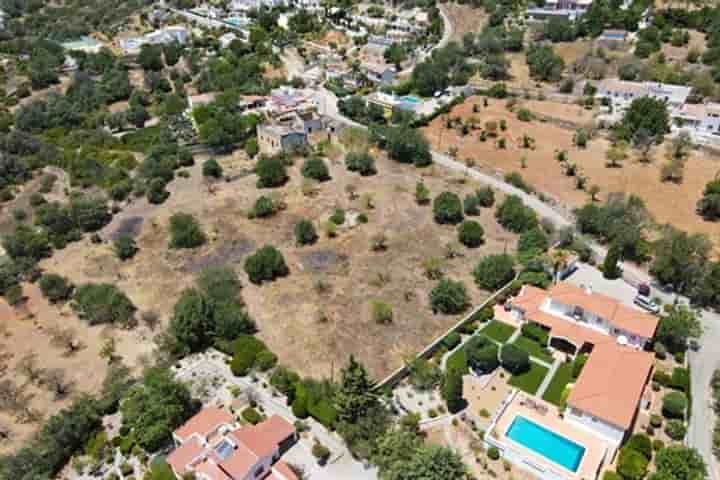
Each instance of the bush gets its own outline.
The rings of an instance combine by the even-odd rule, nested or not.
[[[203,176],[218,179],[223,176],[223,169],[219,164],[214,158],[210,158],[203,163],[202,168],[202,172]]]
[[[660,370],[656,370],[653,374],[652,378],[653,382],[655,382],[665,387],[669,387],[672,382],[672,378],[669,374],[664,371]]]
[[[134,239],[129,235],[125,234],[121,234],[113,241],[114,250],[117,256],[121,260],[126,260],[132,258],[139,250],[136,244]]]
[[[275,157],[261,157],[257,162],[255,168],[255,173],[258,175],[257,188],[272,188],[281,186],[285,184],[288,178],[284,161],[282,159]]]
[[[374,175],[377,171],[375,165],[375,160],[369,152],[365,151],[363,152],[351,152],[346,155],[345,160],[346,168],[350,171],[357,172],[364,176]]]
[[[294,229],[294,233],[297,245],[309,245],[313,244],[317,241],[318,237],[316,230],[312,222],[304,219],[297,223]]]
[[[293,401],[292,406],[292,410],[293,414],[298,418],[303,419],[308,418],[309,414],[307,410],[307,404],[306,399],[302,397],[298,397]]]
[[[653,414],[652,414],[650,418],[650,425],[654,427],[655,428],[659,428],[662,426],[663,422],[663,418],[661,415]]]
[[[334,224],[339,226],[344,224],[346,219],[346,215],[345,210],[340,208],[336,208],[333,213],[330,217],[329,220]]]
[[[305,160],[301,168],[301,173],[303,177],[313,179],[321,182],[329,180],[330,178],[329,170],[325,162],[320,157],[310,157]]]
[[[645,434],[638,433],[631,436],[626,443],[626,447],[631,448],[635,450],[644,455],[647,460],[651,460],[653,451],[651,439]]]
[[[603,480],[623,480],[622,476],[615,472],[610,471],[606,471],[603,476]]]
[[[471,220],[467,220],[462,222],[458,228],[458,236],[460,243],[470,248],[476,248],[484,243],[484,229],[478,222]]]
[[[255,355],[244,351],[235,353],[233,357],[230,365],[231,371],[234,375],[239,377],[248,375],[254,365],[255,361]]]
[[[183,248],[195,248],[204,244],[206,240],[206,236],[193,216],[189,214],[177,213],[170,217],[170,248],[176,249]]]
[[[244,420],[253,425],[255,425],[261,422],[263,418],[261,414],[251,407],[248,407],[242,411],[241,415]]]
[[[324,465],[330,457],[331,453],[329,449],[320,443],[316,441],[312,448],[312,454],[317,460],[320,465]]]
[[[370,305],[371,315],[376,324],[387,324],[392,323],[393,319],[393,311],[391,306],[383,302],[378,300],[373,300]]]
[[[72,307],[78,314],[80,318],[86,321],[91,325],[102,324],[114,324],[124,326],[131,326],[134,321],[134,315],[136,308],[126,295],[115,286],[111,284],[86,284],[79,287],[73,296]]]
[[[461,200],[456,194],[449,192],[442,192],[433,202],[433,213],[436,222],[442,224],[457,224],[463,220],[463,213]]]
[[[465,348],[468,365],[474,370],[484,373],[489,373],[493,371],[499,366],[498,353],[498,348],[496,344],[483,336],[473,336],[467,343]]]
[[[494,192],[492,188],[488,186],[480,189],[476,191],[476,197],[481,207],[488,208],[493,206],[495,201],[495,197]]]
[[[527,371],[530,367],[530,361],[528,353],[513,344],[505,344],[500,351],[500,359],[502,366],[513,374],[519,374]]]
[[[461,337],[459,333],[455,332],[450,332],[442,341],[444,347],[448,350],[452,350],[461,343]]]
[[[245,271],[248,275],[251,282],[255,284],[261,284],[265,281],[272,281],[277,278],[288,275],[289,271],[282,254],[273,246],[266,245],[250,256],[246,260],[244,266]]]
[[[479,206],[479,202],[476,195],[472,194],[467,194],[463,201],[463,206],[465,215],[471,216],[475,216],[480,214]]]
[[[74,287],[66,278],[56,274],[43,274],[39,281],[39,286],[43,295],[47,298],[49,302],[54,303],[65,301],[69,299],[73,291]]]
[[[654,352],[657,359],[663,360],[667,358],[667,349],[662,343],[658,342],[657,341],[654,345]]]
[[[272,199],[264,195],[257,198],[251,212],[251,217],[260,218],[264,218],[272,216],[276,211],[274,203]]]
[[[676,419],[672,419],[666,423],[664,431],[672,440],[679,441],[683,440],[685,436],[686,432],[686,428],[683,421]]]
[[[691,385],[690,371],[688,369],[680,367],[675,367],[673,370],[669,386],[674,389],[679,390],[685,393],[689,397]]]
[[[430,293],[430,303],[434,313],[440,312],[444,314],[458,314],[465,310],[469,304],[469,299],[464,284],[459,281],[454,281],[447,279],[442,279]]]
[[[677,391],[667,393],[663,398],[662,407],[662,412],[665,417],[673,419],[678,418],[684,418],[687,407],[687,398],[685,394]]]
[[[254,365],[259,371],[264,372],[269,370],[273,368],[277,363],[277,356],[269,350],[261,350],[257,355],[255,359]]]
[[[527,254],[539,255],[547,251],[549,247],[549,241],[546,235],[538,226],[522,233],[520,236],[518,244],[518,250],[520,253]]]
[[[496,447],[492,446],[487,450],[487,454],[490,459],[493,460],[498,460],[500,457],[500,453],[498,449]]]
[[[542,345],[547,345],[548,341],[548,333],[545,329],[538,325],[530,323],[524,323],[521,328],[522,335],[526,337],[530,338]]]
[[[496,219],[503,227],[512,232],[517,233],[521,233],[534,228],[538,226],[537,216],[533,210],[525,206],[520,198],[510,194],[498,207],[495,213]]]
[[[476,283],[479,288],[490,291],[496,290],[515,278],[514,261],[513,257],[507,254],[496,254],[483,257],[472,272]]]
[[[640,480],[644,478],[647,472],[648,462],[647,458],[641,453],[626,446],[626,447],[621,448],[617,466],[618,473],[626,480]]]

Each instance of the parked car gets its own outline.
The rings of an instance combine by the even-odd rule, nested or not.
[[[648,284],[644,283],[640,283],[637,288],[638,296],[649,297],[650,297],[650,287]]]
[[[653,300],[646,296],[642,295],[637,295],[634,300],[634,303],[645,310],[650,312],[654,314],[658,314],[660,312],[660,308]]]

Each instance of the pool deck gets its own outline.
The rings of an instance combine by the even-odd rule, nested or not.
[[[543,478],[559,478],[571,480],[596,479],[603,465],[608,461],[607,456],[611,450],[607,443],[601,440],[598,436],[567,423],[561,418],[557,407],[536,397],[532,397],[520,392],[514,392],[508,398],[509,402],[495,421],[493,428],[488,433],[486,438],[511,454],[506,456],[516,463],[518,457],[522,458],[523,465],[518,466],[529,469]],[[576,472],[572,472],[508,438],[505,434],[517,416],[522,416],[584,447],[585,452]]]

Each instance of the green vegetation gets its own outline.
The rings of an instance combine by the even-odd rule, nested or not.
[[[321,157],[311,156],[305,160],[301,168],[301,173],[303,177],[312,179],[321,182],[330,180],[329,170],[325,162]]]
[[[489,291],[493,291],[498,289],[509,282],[515,277],[514,260],[512,256],[507,254],[496,254],[483,257],[472,272],[477,286],[482,289]]]
[[[73,296],[71,305],[81,319],[87,321],[90,325],[103,324],[113,324],[126,327],[133,326],[135,321],[134,315],[136,308],[127,296],[115,286],[111,284],[94,284],[90,283],[79,286]]]
[[[484,243],[484,230],[478,222],[471,220],[465,220],[458,226],[458,240],[464,245],[470,248],[474,248],[478,247]]]
[[[499,366],[498,347],[495,343],[488,338],[482,335],[475,335],[465,344],[463,356],[459,356],[454,360],[453,365],[457,364],[458,370],[467,373],[468,366],[477,372],[489,373],[493,371]],[[448,358],[447,367],[451,366],[450,358]],[[462,360],[466,364],[463,369]]]
[[[285,184],[289,178],[287,174],[285,164],[282,158],[276,157],[261,157],[258,160],[255,167],[255,173],[258,175],[257,188],[272,188],[279,187]]]
[[[573,362],[565,362],[559,366],[543,396],[543,399],[560,407],[564,406],[563,403],[563,394],[567,386],[573,379]]]
[[[491,339],[503,344],[508,341],[515,331],[517,329],[511,325],[510,325],[497,320],[493,320],[482,329],[482,335],[486,336]]]
[[[312,245],[317,241],[318,237],[316,230],[313,224],[310,220],[303,219],[296,224],[294,229],[294,233],[296,244],[300,246],[307,245]]]
[[[515,375],[512,376],[508,383],[512,386],[520,389],[531,395],[535,393],[541,384],[548,372],[547,368],[536,363],[530,361],[530,368],[526,372]]]
[[[464,284],[459,281],[453,281],[449,279],[442,279],[433,289],[430,293],[430,302],[433,312],[439,312],[445,314],[457,314],[466,310],[469,304],[469,299]]]
[[[272,281],[279,277],[285,276],[289,274],[289,270],[285,262],[283,255],[273,246],[266,245],[247,258],[244,265],[244,269],[248,275],[251,282],[257,284],[261,284],[266,281]]]
[[[504,200],[497,208],[495,214],[496,219],[503,227],[512,232],[517,233],[521,233],[534,228],[538,226],[538,221],[537,216],[533,210],[523,204],[522,200],[518,197],[513,195],[508,195]]]
[[[548,363],[553,363],[553,358],[551,352],[539,343],[531,338],[521,335],[515,340],[512,344],[529,354],[531,356]]]
[[[459,224],[463,219],[463,208],[461,200],[456,194],[449,192],[442,192],[433,200],[433,212],[435,221],[440,224]]]
[[[191,214],[177,213],[170,217],[170,238],[169,247],[174,249],[187,248],[196,248],[202,245],[206,242],[206,236],[202,229],[194,217]]]
[[[132,258],[139,250],[135,241],[131,236],[126,234],[122,234],[117,237],[113,242],[113,248],[117,256],[121,260],[127,260]]]
[[[47,273],[42,275],[39,280],[38,284],[44,296],[52,303],[64,302],[68,300],[72,294],[74,287],[68,279],[59,275]]]
[[[363,176],[368,176],[376,174],[377,170],[375,166],[375,160],[371,154],[367,151],[363,151],[357,152],[353,151],[348,153],[345,158],[346,168],[350,171],[357,172]]]
[[[514,375],[517,375],[527,371],[530,369],[530,358],[528,353],[518,347],[514,344],[506,344],[501,347],[500,354],[500,362],[503,367]]]
[[[428,142],[424,137],[420,131],[405,125],[394,127],[388,127],[385,131],[385,148],[390,158],[402,163],[411,163],[418,167],[424,167],[429,166],[432,162],[432,158]]]

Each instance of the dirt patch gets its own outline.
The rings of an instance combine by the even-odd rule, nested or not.
[[[111,240],[115,240],[119,237],[125,235],[135,238],[140,234],[144,220],[143,217],[138,216],[134,216],[122,220],[118,226],[110,235]]]
[[[325,272],[339,267],[347,262],[348,258],[344,255],[340,255],[333,250],[324,249],[301,255],[301,261],[304,267],[313,272]]]
[[[569,208],[580,206],[588,200],[587,193],[576,188],[576,178],[565,175],[563,167],[555,158],[557,150],[566,150],[570,161],[576,163],[580,173],[588,178],[587,185],[597,184],[601,189],[600,199],[613,192],[631,193],[640,196],[660,224],[669,223],[689,232],[707,234],[716,246],[720,248],[720,232],[715,223],[703,221],[695,212],[696,203],[700,199],[705,185],[720,169],[717,159],[699,150],[693,152],[687,162],[683,183],[679,184],[660,182],[660,171],[664,158],[664,145],[655,149],[653,163],[647,164],[639,163],[632,152],[621,168],[607,168],[605,155],[610,143],[602,138],[593,139],[584,150],[573,145],[574,130],[537,120],[529,122],[518,121],[516,114],[506,109],[506,101],[490,99],[488,107],[483,107],[483,99],[471,96],[465,103],[454,108],[448,116],[468,119],[474,116],[480,126],[489,121],[506,121],[507,131],[498,131],[498,136],[506,140],[507,149],[498,149],[496,140],[490,138],[484,142],[479,140],[479,129],[464,136],[458,131],[445,129],[445,116],[439,117],[423,130],[435,150],[446,152],[453,146],[458,148],[457,159],[472,159],[481,168],[501,174],[516,171],[534,187]],[[526,103],[531,111],[543,111],[573,119],[575,106],[560,105],[549,102],[533,101]],[[527,135],[534,140],[534,149],[522,148],[522,135]],[[578,124],[586,121],[588,113],[576,110]],[[479,105],[479,112],[473,113],[473,104]]]
[[[450,41],[461,43],[463,36],[467,33],[480,33],[487,21],[488,17],[487,13],[481,8],[476,8],[466,5],[455,3],[445,3],[440,6],[446,14],[452,25],[453,31],[450,37]]]
[[[245,239],[235,239],[231,244],[218,246],[217,250],[207,255],[194,259],[189,259],[183,270],[190,273],[198,273],[206,268],[226,265],[236,263],[246,255],[252,252],[256,246],[251,240]]]

